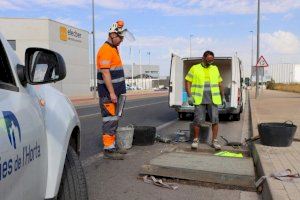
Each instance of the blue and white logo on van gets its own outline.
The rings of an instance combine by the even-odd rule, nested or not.
[[[3,111],[2,114],[3,114],[3,118],[0,117],[0,128],[2,129],[6,129],[7,134],[10,144],[16,149],[17,144],[17,140],[16,138],[18,137],[20,143],[21,141],[21,132],[19,123],[16,117],[12,112],[8,111]]]

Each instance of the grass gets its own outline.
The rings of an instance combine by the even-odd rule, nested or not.
[[[293,92],[300,93],[300,84],[295,84],[297,83],[291,84],[285,84],[279,83],[275,83],[274,85],[274,89],[277,90],[284,91]]]

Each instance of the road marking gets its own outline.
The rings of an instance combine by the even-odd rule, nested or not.
[[[82,160],[82,165],[83,167],[87,167],[89,166],[98,160],[102,159],[103,157],[103,152],[96,154],[90,157],[83,161]]]
[[[126,104],[127,102],[129,103],[136,102],[140,101],[145,100],[157,99],[167,97],[165,96],[159,96],[155,97],[147,97],[143,98],[135,99],[126,100]],[[75,105],[74,107],[77,109],[83,109],[97,107],[99,106],[99,103],[93,103],[95,104],[85,105]]]
[[[93,164],[101,159],[103,159],[103,152],[99,152],[101,153],[98,153],[82,161],[82,166],[85,168]],[[174,119],[174,120],[167,122],[157,127],[156,126],[156,131],[161,131],[162,129],[167,127],[168,126],[169,126],[178,121],[178,119]]]
[[[178,122],[178,119],[174,119],[174,120],[168,122],[161,125],[156,128],[157,131],[160,131],[165,128],[171,125],[176,122]]]
[[[158,102],[147,104],[137,106],[127,107],[129,108],[124,108],[124,110],[128,110],[136,108],[149,106],[159,104],[169,102],[167,101],[160,101],[162,102]],[[95,116],[100,115],[100,112],[96,112],[98,113],[94,113],[92,114],[79,116],[79,118],[86,118]]]

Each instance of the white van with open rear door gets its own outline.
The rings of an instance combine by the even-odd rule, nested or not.
[[[243,98],[244,98],[242,82],[243,82],[242,75],[242,63],[240,59],[235,55],[231,57],[215,57],[214,64],[218,67],[221,76],[223,80],[224,91],[226,103],[225,105],[219,105],[219,114],[223,115],[228,115],[229,119],[240,121],[240,115],[243,110]],[[187,101],[188,101],[188,97],[185,88],[185,77],[188,72],[193,65],[201,63],[202,57],[182,58],[172,53],[171,59],[171,63],[169,93],[169,105],[177,111],[179,119],[182,119],[186,117],[186,114],[194,112],[194,106],[190,106]]]

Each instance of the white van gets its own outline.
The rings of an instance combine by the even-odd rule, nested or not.
[[[242,63],[240,59],[235,55],[231,57],[215,57],[214,64],[218,66],[220,74],[223,79],[224,92],[226,101],[226,105],[219,106],[219,114],[226,114],[231,119],[238,121],[240,120],[240,114],[243,110],[243,101],[242,72]],[[194,106],[189,106],[187,102],[188,98],[185,89],[185,77],[188,72],[193,65],[201,63],[202,59],[201,57],[181,58],[173,53],[171,59],[171,71],[170,75],[169,98],[169,105],[177,111],[179,119],[185,118],[186,114],[194,112]]]
[[[40,48],[27,48],[25,55],[25,65],[23,66],[16,54],[4,37],[0,34],[0,200],[32,200],[55,199],[82,200],[88,199],[87,187],[83,169],[78,158],[80,151],[80,122],[76,112],[70,100],[64,95],[47,83],[59,81],[65,78],[66,74],[65,64],[63,58],[56,52]]]

